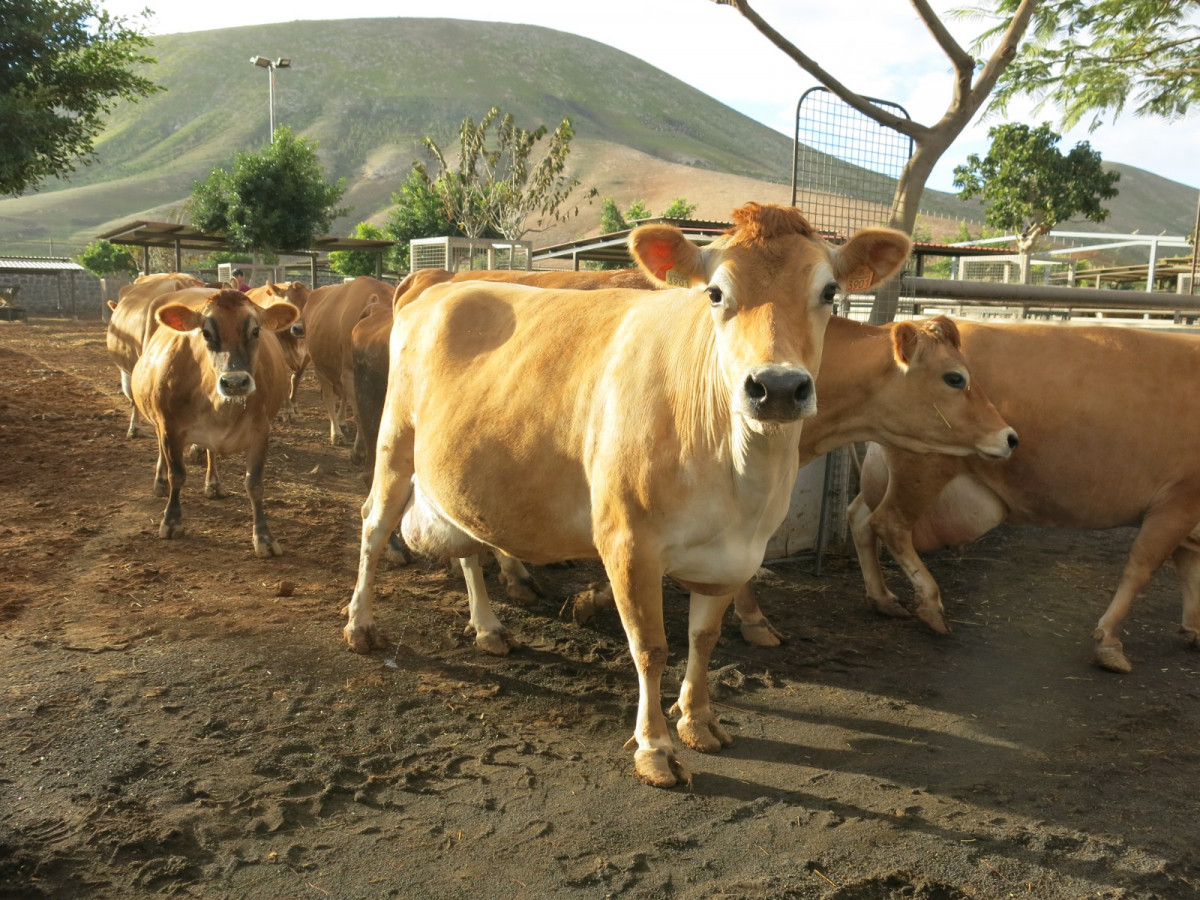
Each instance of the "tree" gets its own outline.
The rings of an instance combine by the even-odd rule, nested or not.
[[[626,230],[629,226],[613,198],[605,196],[602,200],[600,220],[600,230],[602,234],[609,234],[619,231]]]
[[[236,156],[231,170],[214,168],[205,182],[196,182],[186,209],[193,225],[202,231],[223,234],[235,248],[272,252],[308,249],[316,235],[328,232],[333,220],[346,211],[335,207],[345,192],[344,178],[333,184],[326,180],[315,151],[316,145],[296,136],[287,127],[276,129],[272,144],[261,152],[242,152]]]
[[[138,266],[127,250],[106,240],[98,240],[91,243],[76,257],[76,261],[89,271],[100,277],[117,274],[137,275]]]
[[[954,184],[962,198],[982,197],[987,203],[985,218],[988,225],[1017,233],[1017,249],[1022,255],[1022,281],[1029,281],[1029,260],[1037,240],[1059,223],[1080,215],[1094,222],[1102,222],[1109,213],[1100,202],[1117,196],[1118,172],[1104,172],[1099,154],[1084,140],[1064,156],[1057,146],[1061,138],[1046,122],[1035,129],[1023,124],[1012,123],[990,128],[991,147],[983,158],[971,153],[966,164],[954,168]]]
[[[422,238],[449,236],[462,236],[462,231],[447,215],[441,199],[435,191],[427,176],[418,164],[412,168],[399,189],[391,195],[393,206],[383,229],[387,237],[398,242],[389,260],[389,265],[394,267],[396,271],[408,271],[410,267],[410,240]]]
[[[692,215],[697,207],[697,204],[690,203],[684,198],[681,197],[672,199],[672,202],[662,214],[663,218],[688,219]]]
[[[1061,125],[1067,129],[1090,117],[1089,125],[1094,129],[1106,114],[1116,117],[1130,104],[1137,114],[1180,119],[1200,96],[1200,28],[1195,20],[1200,0],[1044,0],[1036,11],[1029,41],[999,79],[993,103],[1002,111],[1016,95],[1026,94],[1061,111]],[[996,11],[1005,16],[1014,14],[1018,0],[999,0]]]
[[[508,240],[518,240],[531,231],[539,231],[578,214],[578,205],[569,210],[566,204],[581,182],[564,174],[574,132],[569,119],[563,118],[536,161],[531,162],[536,145],[549,133],[544,125],[530,131],[517,126],[511,113],[501,116],[500,107],[492,107],[477,124],[469,116],[461,122],[459,137],[460,152],[457,169],[449,165],[442,151],[430,136],[424,139],[425,147],[438,164],[438,174],[431,177],[422,165],[419,169],[442,201],[446,214],[469,238],[481,237],[490,226]],[[589,200],[598,192],[593,188],[585,194]]]
[[[871,101],[867,95],[854,91],[775,30],[751,6],[749,0],[713,0],[718,4],[732,6],[761,33],[810,75],[859,113],[912,139],[915,147],[897,182],[889,218],[892,227],[911,232],[927,180],[937,162],[987,100],[1001,75],[1015,56],[1040,0],[995,0],[1012,4],[1012,13],[1001,28],[994,31],[994,46],[987,58],[979,62],[955,40],[927,0],[911,0],[916,13],[950,61],[953,71],[953,90],[950,105],[934,125],[927,125],[895,115]],[[894,318],[898,300],[898,288],[893,280],[891,289],[878,293],[871,315],[871,322],[882,323]]]
[[[3,0],[0,4],[0,120],[3,124],[3,137],[0,141],[0,194],[16,196],[50,176],[65,177],[80,163],[88,166],[94,159],[94,142],[104,127],[104,117],[121,99],[134,101],[163,89],[132,69],[155,60],[138,52],[149,43],[129,18],[111,15],[89,0]]]
[[[329,253],[329,262],[332,269],[344,277],[353,277],[376,274],[379,255],[372,251],[351,250],[347,251],[333,251]],[[361,239],[384,240],[386,236],[382,228],[369,222],[359,222],[350,236]]]

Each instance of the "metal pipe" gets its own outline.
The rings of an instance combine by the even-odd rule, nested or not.
[[[1016,304],[1033,307],[1066,308],[1072,307],[1165,310],[1200,308],[1200,298],[1171,293],[1010,284],[915,277],[905,275],[900,279],[904,296],[915,296],[919,302],[926,300],[955,300],[981,305],[1011,305]]]

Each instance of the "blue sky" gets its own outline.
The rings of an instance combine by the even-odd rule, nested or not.
[[[607,0],[599,4],[570,0],[521,0],[503,4],[492,0],[440,0],[436,3],[401,0],[357,0],[337,17],[445,17],[535,24],[585,36],[631,53],[764,124],[792,136],[797,98],[815,82],[733,10],[706,0]],[[947,108],[952,88],[950,64],[915,15],[909,0],[847,0],[825,4],[780,0],[756,0],[754,7],[762,17],[847,86],[864,94],[902,104],[916,121],[932,125]],[[1175,124],[1127,115],[1089,134],[1084,128],[1064,133],[1063,152],[1085,139],[1108,160],[1130,164],[1189,185],[1200,185],[1200,165],[1195,148],[1200,145],[1200,111]],[[311,0],[257,0],[253,4],[228,0],[99,0],[107,10],[124,16],[151,7],[150,34],[168,34],[242,25],[330,18],[330,3]],[[978,117],[944,156],[927,185],[951,191],[952,169],[971,153],[987,151],[986,129],[1003,121],[1038,122],[1055,117],[1050,109],[1035,115],[1028,106],[1003,119]],[[946,25],[965,47],[983,26],[979,21],[945,17]],[[961,9],[970,0],[932,0],[937,10]],[[297,55],[288,48],[262,47],[262,55]]]

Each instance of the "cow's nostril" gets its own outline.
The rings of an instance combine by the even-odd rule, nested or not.
[[[745,392],[750,399],[756,401],[763,400],[767,394],[767,388],[752,375],[746,377],[745,388]]]
[[[808,377],[801,377],[796,387],[794,394],[794,399],[797,404],[802,404],[806,402],[811,394],[813,386],[812,379]]]
[[[1014,431],[1009,433],[1007,441],[1010,449],[1014,450],[1018,447],[1019,441],[1018,434]]]

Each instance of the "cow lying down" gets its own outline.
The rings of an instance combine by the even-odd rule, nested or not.
[[[175,302],[159,307],[154,314],[160,326],[149,339],[132,372],[132,396],[141,414],[154,425],[160,447],[155,477],[155,494],[169,498],[159,532],[163,539],[183,534],[180,495],[185,479],[184,452],[193,442],[209,450],[210,472],[215,478],[215,457],[245,451],[247,455],[245,485],[253,512],[253,547],[260,558],[283,553],[269,528],[262,503],[262,478],[272,420],[280,409],[287,392],[288,371],[275,332],[290,327],[300,311],[288,302],[260,308],[239,291],[225,290],[199,297],[188,291],[187,302]]]

